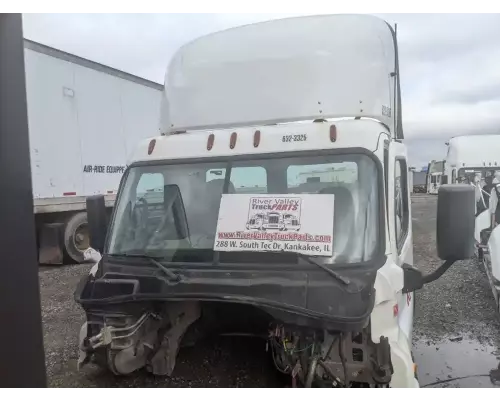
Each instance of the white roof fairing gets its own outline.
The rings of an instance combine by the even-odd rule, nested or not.
[[[386,22],[373,16],[361,15],[323,15],[318,16],[281,19],[234,28],[206,36],[187,44],[178,51],[170,63],[165,81],[165,100],[162,109],[162,132],[233,127],[338,117],[372,117],[384,123],[394,132],[394,93],[396,55],[395,42],[392,30]]]
[[[452,167],[484,167],[500,165],[500,135],[465,135],[454,137],[449,140],[446,162]]]

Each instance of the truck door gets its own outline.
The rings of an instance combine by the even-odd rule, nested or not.
[[[393,142],[390,147],[389,154],[389,184],[392,176],[394,184],[389,186],[388,201],[389,199],[389,222],[392,252],[394,256],[395,263],[400,266],[404,264],[413,265],[413,248],[412,233],[411,204],[408,174],[406,149],[404,145],[397,142]],[[399,325],[411,341],[412,324],[413,316],[414,293],[405,294],[401,293],[398,303],[399,313]]]

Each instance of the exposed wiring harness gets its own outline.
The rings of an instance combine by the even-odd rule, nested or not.
[[[283,373],[289,373],[292,365],[294,362],[293,355],[301,353],[310,350],[310,362],[306,373],[304,385],[307,388],[311,388],[317,368],[319,364],[324,370],[334,381],[334,386],[341,385],[347,388],[346,381],[342,382],[336,377],[325,363],[326,359],[336,344],[339,343],[339,350],[341,357],[343,356],[342,345],[342,335],[334,337],[326,354],[322,357],[315,355],[314,342],[301,349],[296,349],[297,341],[291,342],[287,340],[283,333],[280,337],[284,338],[280,341],[279,329],[275,329],[275,334],[270,339],[272,357],[276,368]],[[289,357],[289,362],[284,368],[278,361],[276,358],[276,353],[282,350],[284,355]],[[345,357],[342,363],[344,370],[344,375],[347,376],[347,368],[345,362]],[[291,343],[291,346],[286,345]],[[293,371],[291,371],[293,376]]]
[[[324,357],[312,356],[314,353],[314,344],[312,343],[301,349],[296,349],[296,344],[287,340],[282,329],[276,328],[274,333],[269,339],[271,353],[274,365],[278,371],[284,374],[288,374],[293,373],[292,369],[293,359],[293,354],[303,353],[311,348],[311,361],[305,379],[305,387],[311,387],[318,364],[323,368],[326,373],[332,377],[336,384],[340,384],[344,387],[349,387],[346,362],[343,352],[342,344],[343,340],[342,334],[334,338],[331,343],[327,352]],[[334,347],[338,343],[339,347],[339,351],[344,371],[344,375],[347,379],[343,382],[336,377],[332,373],[324,362]],[[476,374],[440,380],[419,386],[425,388],[469,378],[484,377],[491,377],[491,374]],[[281,355],[285,355],[285,360]],[[291,343],[291,346],[286,345]]]
[[[270,338],[269,342],[271,347],[271,353],[274,364],[278,371],[287,375],[290,371],[291,360],[284,360],[279,357],[280,354],[287,356],[293,352],[293,347],[290,352],[286,344],[286,339],[282,339],[280,342],[280,336],[275,335]],[[284,364],[284,361],[289,361],[288,363]],[[278,333],[279,331],[277,328],[276,332]],[[278,361],[278,357],[280,358]]]
[[[278,351],[282,350],[281,349],[281,345],[275,337],[270,340],[271,349],[271,353],[274,365],[278,371],[284,374],[288,374],[289,373],[290,365],[287,365],[283,366],[281,360],[278,363],[277,357]]]

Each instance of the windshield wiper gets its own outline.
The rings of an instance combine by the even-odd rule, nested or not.
[[[316,266],[323,270],[340,282],[348,286],[351,282],[349,278],[343,276],[332,270],[323,264],[315,260],[310,256],[298,252],[294,252],[298,257],[310,263],[311,264]]]
[[[175,281],[180,282],[184,276],[175,273],[153,257],[145,254],[123,253],[118,254],[108,254],[108,256],[120,257],[139,258],[145,259],[149,261],[153,265],[163,272],[167,277]]]
[[[166,275],[173,280],[179,282],[181,281],[183,277],[179,274],[177,274],[173,272],[168,268],[160,262],[155,259],[151,257],[147,257],[151,264],[155,265],[157,268],[164,272],[165,276]]]

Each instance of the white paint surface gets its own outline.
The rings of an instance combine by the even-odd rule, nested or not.
[[[25,49],[26,86],[27,94],[33,192],[35,201],[52,199],[54,204],[59,204],[59,199],[66,196],[77,198],[90,195],[116,193],[122,174],[122,167],[127,166],[127,158],[139,140],[157,135],[160,112],[161,91],[129,80],[29,49]],[[85,165],[104,166],[104,173],[84,172]],[[119,172],[110,172],[112,167],[120,167]]]
[[[240,126],[333,117],[373,117],[382,121],[392,129],[394,121],[394,84],[395,53],[392,33],[385,21],[369,15],[323,15],[282,19],[238,27],[202,37],[184,46],[177,52],[168,68],[165,86],[166,97],[162,109],[162,132]]]

